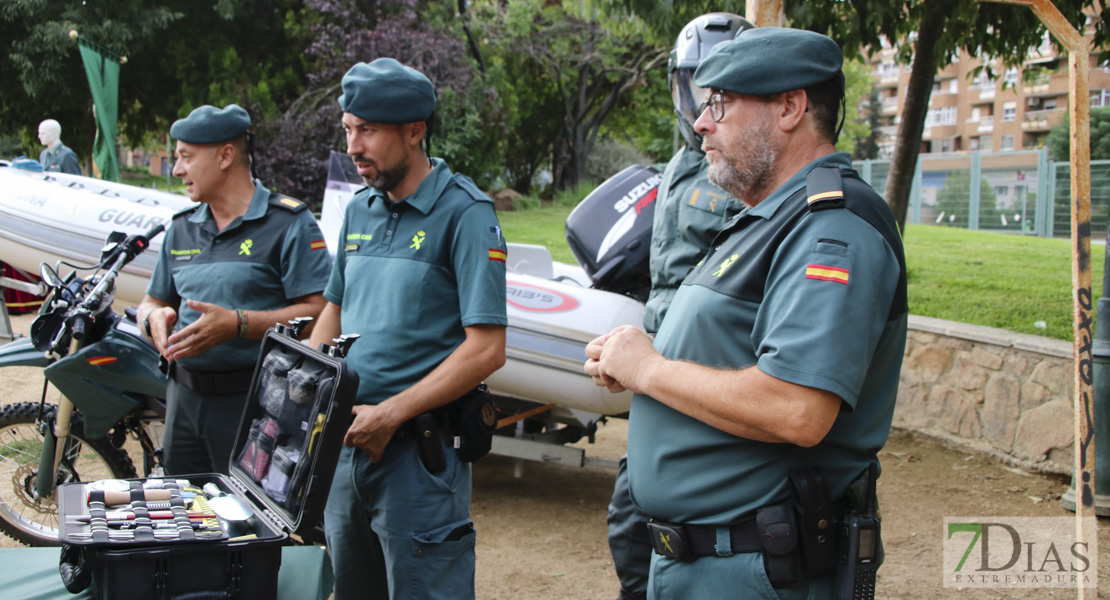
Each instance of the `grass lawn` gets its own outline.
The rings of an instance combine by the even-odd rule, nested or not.
[[[1069,240],[1036,238],[1010,234],[985,233],[938,226],[909,225],[904,237],[909,275],[909,301],[912,314],[993,327],[1065,340],[1072,340],[1071,244]],[[498,214],[505,236],[511,242],[546,245],[557,262],[575,263],[566,242],[564,228],[573,203],[563,202],[553,206]],[[1101,295],[1105,245],[1095,243],[1092,247],[1092,289],[1095,308]],[[1039,321],[1044,321],[1044,329],[1034,325]]]
[[[1066,340],[1072,340],[1072,308],[1071,241],[1062,239],[1048,239],[1007,234],[977,232],[939,226],[909,225],[904,237],[909,274],[909,301],[912,314],[983,325]],[[1104,244],[1093,244],[1092,249],[1092,287],[1094,307],[1101,296],[1105,248]],[[1043,330],[1033,324],[1042,320],[1047,327]]]

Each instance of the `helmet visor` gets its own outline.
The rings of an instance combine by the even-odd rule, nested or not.
[[[707,89],[695,85],[693,79],[694,69],[677,69],[674,73],[671,82],[672,87],[671,91],[673,104],[677,115],[692,127],[699,115],[699,109],[708,97]]]

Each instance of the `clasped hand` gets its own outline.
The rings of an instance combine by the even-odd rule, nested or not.
[[[653,338],[641,329],[630,325],[623,325],[591,341],[586,348],[587,360],[584,365],[584,372],[593,378],[594,384],[606,388],[614,394],[629,390],[635,393],[644,393],[647,376],[653,367],[665,360],[653,346]]]

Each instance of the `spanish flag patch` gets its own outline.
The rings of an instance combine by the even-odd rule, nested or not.
[[[490,248],[489,251],[489,259],[495,261],[506,262],[506,258],[507,256],[505,251],[494,248]]]
[[[310,248],[313,250],[317,250],[326,248],[326,244],[325,240],[315,240],[310,242]]]
[[[849,281],[849,270],[847,269],[816,264],[811,264],[806,267],[805,276],[808,279],[812,279],[836,282],[847,285]]]

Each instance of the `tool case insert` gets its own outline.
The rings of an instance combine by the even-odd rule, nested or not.
[[[159,479],[112,480],[63,484],[58,490],[59,542],[78,548],[91,574],[91,586],[95,598],[200,598],[275,598],[282,547],[293,533],[307,541],[319,541],[318,530],[358,386],[358,374],[348,370],[343,357],[358,335],[343,335],[332,344],[313,349],[297,340],[310,319],[297,319],[269,330],[264,337],[232,454],[229,476],[214,473],[170,476]],[[226,505],[254,513],[247,519],[201,516],[222,513],[239,518]],[[221,495],[239,499],[218,500],[208,503]]]

